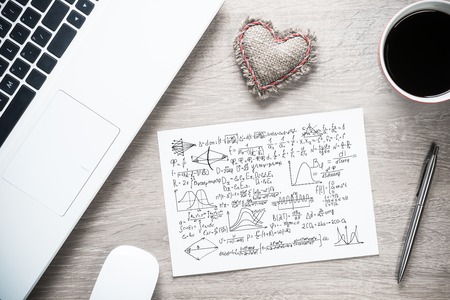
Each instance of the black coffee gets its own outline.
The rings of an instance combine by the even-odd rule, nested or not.
[[[385,63],[388,71],[393,80],[400,88],[413,95],[421,97],[430,97],[445,93],[450,90],[450,15],[442,12],[431,10],[424,10],[409,15],[398,22],[391,30],[387,37],[384,50]]]

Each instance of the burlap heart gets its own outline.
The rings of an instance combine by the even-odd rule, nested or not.
[[[315,48],[315,36],[308,31],[305,35],[298,30],[291,29],[281,32],[277,32],[273,27],[271,22],[255,19],[247,18],[242,26],[238,35],[235,39],[234,47],[237,61],[247,81],[247,85],[252,93],[261,98],[266,98],[269,92],[276,91],[287,83],[298,79],[309,72],[311,64],[316,61]]]

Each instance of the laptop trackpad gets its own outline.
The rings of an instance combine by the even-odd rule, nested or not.
[[[64,215],[120,131],[117,127],[62,91],[59,91],[16,154],[11,161],[3,174],[3,178],[33,198],[60,215]]]

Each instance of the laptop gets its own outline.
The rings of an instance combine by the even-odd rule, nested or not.
[[[221,6],[224,0],[168,0],[160,1],[136,0],[0,0],[0,248],[0,299],[22,299],[28,295],[64,242],[138,131],[149,116],[158,101]]]

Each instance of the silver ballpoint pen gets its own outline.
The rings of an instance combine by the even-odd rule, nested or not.
[[[399,284],[403,277],[414,241],[417,230],[427,196],[428,192],[432,179],[436,164],[439,147],[433,142],[425,164],[425,168],[419,188],[417,195],[417,201],[406,238],[402,255],[399,267],[397,280]]]

